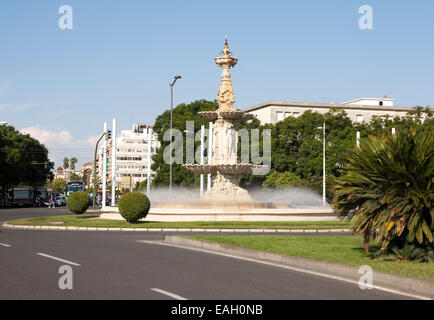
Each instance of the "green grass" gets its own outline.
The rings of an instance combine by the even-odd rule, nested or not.
[[[330,221],[308,222],[140,222],[136,224],[129,224],[121,220],[94,219],[99,215],[86,214],[84,215],[72,215],[54,216],[30,218],[20,219],[7,222],[12,225],[25,225],[48,226],[56,225],[61,226],[94,227],[123,228],[188,228],[211,229],[336,229],[349,228],[349,221]]]
[[[434,280],[434,263],[424,263],[405,261],[385,261],[377,259],[372,259],[366,255],[361,238],[356,236],[302,236],[286,235],[282,236],[278,235],[249,235],[241,236],[233,235],[225,236],[215,235],[198,236],[186,236],[184,237],[205,241],[213,242],[240,247],[304,258],[359,267],[363,265],[369,265],[375,270],[419,278]],[[377,243],[372,243],[370,247],[370,255],[381,247]]]

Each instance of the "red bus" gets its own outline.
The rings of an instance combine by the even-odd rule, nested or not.
[[[35,204],[35,193],[32,187],[26,186],[20,186],[13,189],[13,195],[12,202],[13,206],[34,206]]]

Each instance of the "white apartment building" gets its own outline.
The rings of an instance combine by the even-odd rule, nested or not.
[[[385,98],[361,98],[341,103],[323,103],[301,102],[270,101],[247,108],[242,110],[254,115],[260,120],[261,124],[269,123],[273,124],[288,117],[298,117],[307,110],[311,110],[323,114],[327,113],[331,108],[344,109],[350,119],[354,122],[369,122],[373,116],[383,117],[388,115],[391,118],[398,117],[406,117],[409,111],[415,110],[415,107],[399,106],[394,106],[394,99]]]
[[[122,130],[119,136],[116,137],[116,186],[121,189],[126,190],[133,189],[137,183],[143,182],[147,178],[148,166],[148,135],[151,134],[151,151],[150,156],[154,155],[159,147],[158,135],[152,131],[152,126],[139,124],[134,124],[131,130]],[[106,164],[107,182],[111,181],[112,141],[110,140],[107,147],[107,157]],[[98,174],[102,182],[102,162],[103,156],[101,147],[100,149],[98,163]],[[151,176],[156,173],[151,170]],[[151,158],[151,165],[153,163]]]

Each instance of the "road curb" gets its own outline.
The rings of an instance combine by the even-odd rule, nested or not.
[[[7,229],[29,230],[46,231],[48,230],[53,231],[109,231],[142,232],[168,232],[185,233],[198,232],[221,233],[294,233],[332,233],[330,232],[339,233],[350,233],[350,229],[306,229],[302,230],[280,229],[213,229],[191,228],[126,228],[88,227],[64,226],[52,226],[12,225],[7,223],[3,223],[2,228]]]
[[[165,243],[187,247],[204,249],[221,253],[224,253],[240,257],[254,259],[261,261],[297,268],[307,271],[320,273],[349,280],[358,282],[363,274],[359,273],[359,268],[337,264],[290,256],[255,250],[209,242],[197,240],[174,236],[165,236]],[[407,277],[373,270],[373,282],[374,286],[386,288],[390,290],[396,290],[407,294],[425,297],[430,299],[434,299],[434,281]]]

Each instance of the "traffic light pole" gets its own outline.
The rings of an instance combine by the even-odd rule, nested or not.
[[[95,149],[94,158],[93,175],[93,210],[95,210],[95,196],[97,191],[96,188],[96,161],[98,145],[101,139],[107,135],[107,132],[104,132],[101,136],[97,141]]]
[[[108,129],[107,122],[105,122],[104,125],[104,131],[106,135],[103,141],[103,154],[102,181],[102,207],[103,209],[106,205],[106,200],[107,196],[106,191],[107,191],[106,187],[107,183],[107,143],[109,134],[108,133]]]

